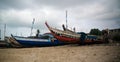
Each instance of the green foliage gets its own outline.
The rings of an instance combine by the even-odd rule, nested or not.
[[[101,35],[102,32],[98,29],[91,29],[90,34],[93,35]]]

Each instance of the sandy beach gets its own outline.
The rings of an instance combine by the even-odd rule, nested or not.
[[[120,44],[116,45],[106,45],[101,44],[97,45],[85,45],[81,46],[77,45],[70,45],[58,46],[44,47],[40,47],[24,48],[1,48],[0,51],[0,62],[120,62]]]

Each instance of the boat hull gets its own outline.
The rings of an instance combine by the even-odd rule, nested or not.
[[[54,33],[52,33],[55,37],[57,39],[60,41],[70,43],[80,43],[80,39],[67,37],[63,36],[58,36]]]
[[[19,42],[21,45],[26,46],[52,46],[64,44],[64,43],[61,42],[61,43],[57,40],[56,40],[53,42],[47,42],[41,41],[43,42],[30,41],[18,40],[16,41]]]
[[[54,40],[54,41],[47,39],[36,39],[34,38],[30,39],[32,38],[27,38],[15,37],[13,36],[14,39],[20,44],[24,47],[36,46],[40,47],[38,46],[53,46],[62,45],[66,44],[66,43],[58,41],[59,40]]]
[[[82,44],[95,43],[101,43],[105,42],[102,40],[98,40],[96,36],[88,36],[84,33],[79,34],[65,28],[64,27],[64,31],[54,28],[50,27],[47,23],[46,21],[45,23],[46,25],[54,37],[60,41],[70,43],[77,43]]]

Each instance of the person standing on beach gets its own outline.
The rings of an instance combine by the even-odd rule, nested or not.
[[[37,38],[39,37],[39,33],[40,33],[39,29],[37,29],[36,39]]]

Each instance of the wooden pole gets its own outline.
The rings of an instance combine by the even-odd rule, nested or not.
[[[4,26],[4,39],[5,41],[6,31],[6,23]]]
[[[0,41],[1,39],[1,28],[0,30]]]
[[[32,32],[35,19],[34,17],[33,20],[31,28],[31,31],[30,36],[32,36]]]
[[[66,28],[68,28],[67,21],[67,9],[66,12]]]

